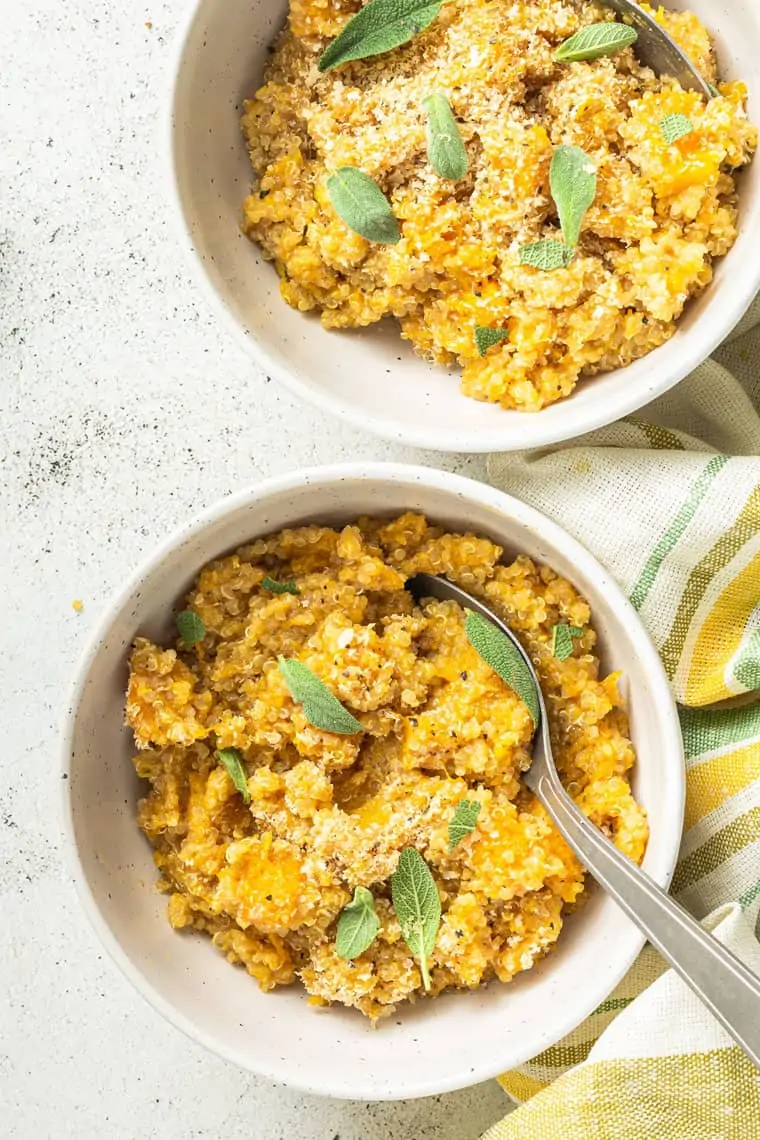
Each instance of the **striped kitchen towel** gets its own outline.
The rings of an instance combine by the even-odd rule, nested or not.
[[[541,509],[578,538],[615,574],[648,628],[660,652],[679,705],[687,765],[686,829],[672,889],[677,898],[760,973],[760,666],[760,300],[714,359],[640,414],[553,451],[491,456],[488,469],[493,483]],[[503,1075],[502,1084],[514,1099],[525,1104],[486,1134],[489,1140],[725,1140],[760,1140],[760,1075],[650,947],[646,948],[623,983],[580,1028],[520,1070]]]

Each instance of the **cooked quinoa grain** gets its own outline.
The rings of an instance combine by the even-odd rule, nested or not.
[[[244,230],[276,264],[284,300],[303,312],[318,310],[327,329],[357,328],[393,315],[419,355],[441,364],[460,363],[465,395],[532,412],[570,394],[580,378],[628,364],[670,338],[687,300],[704,289],[713,277],[712,260],[728,252],[736,237],[736,190],[733,172],[750,160],[758,138],[744,111],[745,89],[741,83],[722,84],[720,96],[708,102],[639,64],[632,48],[595,61],[560,64],[554,59],[557,46],[584,25],[612,17],[610,11],[583,0],[447,0],[433,24],[404,47],[321,74],[316,67],[321,52],[362,4],[360,0],[291,0],[288,26],[277,43],[262,86],[246,105],[242,124],[255,174],[255,188],[244,204]],[[549,164],[556,145],[581,146],[598,169],[598,193],[586,216],[578,252],[569,266],[548,272],[520,264],[520,246],[560,235],[549,187]],[[374,245],[349,229],[332,208],[325,184],[331,171],[347,164],[374,178],[390,201],[403,233],[396,246]],[[466,146],[470,165],[464,179],[454,183],[437,175],[426,157],[426,117],[422,101],[435,91],[448,97]],[[655,15],[713,84],[718,80],[710,35],[693,14],[658,9]],[[670,114],[685,114],[696,129],[668,147],[658,124]],[[475,341],[475,325],[506,329],[509,336],[480,357]]]
[[[407,578],[420,571],[442,574],[480,596],[516,630],[535,661],[547,702],[558,770],[582,810],[633,859],[640,862],[649,836],[645,817],[627,782],[634,757],[616,675],[601,677],[588,605],[566,580],[523,556],[505,565],[500,547],[482,537],[449,533],[410,513],[390,522],[365,519],[340,531],[311,525],[262,538],[207,566],[183,604],[203,619],[207,636],[194,647],[161,648],[140,637],[131,656],[126,715],[138,745],[137,773],[151,785],[137,812],[140,826],[152,844],[172,926],[204,932],[232,963],[243,964],[264,990],[300,981],[319,1004],[342,1002],[376,1021],[422,993],[421,975],[393,914],[389,881],[404,847],[413,846],[425,857],[439,888],[443,917],[431,963],[432,991],[476,987],[492,978],[507,982],[555,945],[566,909],[579,902],[585,874],[520,776],[529,764],[532,721],[527,708],[474,651],[465,637],[463,612],[456,604],[430,601],[419,607],[403,587]],[[298,658],[322,679],[362,724],[362,733],[343,737],[313,728],[291,698],[277,664],[278,655]],[[358,885],[372,890],[382,927],[375,942],[352,963],[335,953],[336,920]],[[448,823],[464,797],[481,804],[476,829],[449,851]],[[239,749],[252,802],[247,807],[216,755],[221,748]],[[552,627],[560,621],[584,630],[562,663],[551,654]],[[265,576],[296,582],[300,594],[273,595],[260,586]]]

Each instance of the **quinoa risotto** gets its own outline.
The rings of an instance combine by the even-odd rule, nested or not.
[[[177,621],[182,635],[172,648],[137,639],[131,656],[126,718],[139,748],[135,769],[151,785],[138,810],[139,824],[152,845],[171,926],[204,932],[232,963],[243,965],[265,991],[300,980],[316,1006],[340,1002],[376,1021],[424,993],[420,963],[403,936],[389,883],[404,849],[415,848],[432,874],[442,914],[429,964],[431,996],[452,988],[474,988],[494,978],[506,983],[554,947],[566,914],[584,895],[584,872],[521,777],[529,763],[532,721],[528,708],[476,652],[466,637],[462,608],[452,602],[415,603],[404,584],[416,572],[440,573],[480,597],[516,631],[535,662],[547,703],[557,764],[563,781],[584,813],[638,863],[649,836],[645,815],[632,796],[628,775],[635,760],[616,674],[601,676],[588,605],[568,582],[524,556],[502,563],[502,549],[484,537],[448,533],[417,513],[391,520],[362,519],[339,530],[310,525],[260,539],[204,567]],[[361,731],[339,734],[314,727],[290,690],[278,659],[296,660],[319,679]],[[348,959],[336,950],[336,927],[357,886],[372,891],[377,932],[368,948]],[[453,844],[449,827],[463,799],[476,806],[477,818]],[[565,653],[558,652],[557,626],[570,638]]]
[[[610,10],[584,0],[447,0],[430,26],[396,49],[319,72],[318,64],[325,48],[362,6],[362,0],[290,0],[289,20],[274,49],[262,86],[246,104],[242,124],[255,176],[253,193],[244,202],[244,230],[276,264],[284,300],[302,312],[317,311],[327,329],[359,328],[393,316],[418,354],[441,365],[462,365],[462,390],[469,397],[534,412],[568,395],[581,378],[627,365],[672,337],[686,302],[710,284],[714,259],[729,251],[738,233],[735,170],[750,161],[758,137],[744,110],[746,90],[741,82],[723,83],[710,101],[641,65],[630,45],[606,57],[565,63],[555,57],[560,45],[585,25],[615,19]],[[598,182],[572,260],[548,271],[525,261],[529,244],[559,238],[557,209],[550,190],[550,162],[557,147],[583,148]],[[368,241],[342,221],[329,194],[329,175],[346,166],[363,173],[383,192],[398,222],[399,237],[393,245]],[[447,100],[466,151],[466,172],[460,177],[442,177],[426,155],[426,103],[434,92]],[[719,82],[711,37],[694,14],[656,9],[655,15],[712,85]],[[661,124],[685,121],[687,133],[673,139]],[[491,337],[478,340],[476,328],[486,329]]]

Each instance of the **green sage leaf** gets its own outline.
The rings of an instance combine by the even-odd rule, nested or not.
[[[250,804],[251,798],[247,783],[247,779],[241,756],[238,750],[234,748],[227,748],[218,750],[218,757],[231,779],[236,789],[240,794],[246,804]]]
[[[707,81],[706,85],[713,99],[714,98],[720,97],[721,93],[719,89],[713,84]]]
[[[540,705],[533,676],[520,651],[505,633],[481,615],[470,611],[466,611],[465,628],[469,642],[480,656],[501,678],[527,706],[533,720],[535,728],[539,726],[540,714]]]
[[[480,802],[473,800],[463,799],[457,804],[454,815],[448,825],[449,843],[449,851],[453,850],[464,837],[474,831],[481,808]]]
[[[351,60],[362,59],[387,52],[407,42],[431,24],[440,12],[443,0],[372,0],[351,18],[323,53],[318,63],[319,70],[324,72]]]
[[[520,262],[541,270],[549,271],[561,268],[566,268],[573,259],[574,251],[562,242],[551,239],[541,241],[520,246]]]
[[[368,176],[356,168],[344,166],[335,171],[327,180],[327,189],[333,206],[340,218],[353,230],[369,241],[384,244],[396,244],[400,239],[400,228],[389,203],[379,186]]]
[[[304,715],[314,727],[337,734],[350,735],[363,731],[363,726],[341,703],[322,680],[298,659],[287,659],[281,656],[278,659],[278,666],[294,701],[301,704]]]
[[[293,580],[282,583],[277,581],[269,576],[265,576],[261,583],[261,587],[273,594],[278,595],[286,594],[299,595],[300,591]]]
[[[371,945],[380,929],[381,923],[375,911],[373,894],[364,887],[356,887],[352,901],[348,903],[339,916],[336,935],[335,951],[338,956],[346,960],[352,960],[360,955]]]
[[[189,646],[200,642],[204,639],[206,632],[204,623],[200,616],[195,612],[191,610],[187,610],[177,614],[175,620],[180,637],[185,644]]]
[[[692,133],[695,129],[694,125],[690,119],[684,115],[679,113],[675,113],[666,116],[660,121],[659,126],[661,133],[666,144],[670,146],[682,138]]]
[[[587,154],[579,147],[562,145],[555,150],[550,167],[550,189],[557,208],[563,236],[566,245],[572,250],[577,246],[583,219],[597,193],[597,169]]]
[[[467,170],[468,162],[466,150],[457,124],[448,100],[442,93],[436,92],[422,101],[428,116],[427,136],[428,140],[428,157],[433,168],[441,177],[454,181],[463,178]]]
[[[494,328],[475,325],[475,340],[477,351],[482,358],[489,349],[498,343],[509,338],[509,334],[506,329],[498,328]]]
[[[416,849],[408,847],[402,851],[397,868],[391,878],[392,900],[404,940],[411,951],[419,960],[424,989],[429,992],[430,986],[428,960],[434,949],[441,919],[441,907],[437,886],[428,865]]]
[[[606,21],[585,26],[562,43],[555,53],[555,58],[561,62],[587,61],[614,54],[636,42],[638,34],[632,26],[611,21]]]
[[[562,624],[557,624],[552,629],[552,654],[558,661],[563,661],[567,659],[572,655],[573,649],[573,640],[583,636],[583,629],[579,627]]]

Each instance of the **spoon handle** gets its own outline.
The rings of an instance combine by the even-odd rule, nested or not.
[[[698,922],[609,841],[580,811],[561,786],[542,772],[534,784],[534,791],[549,812],[562,835],[591,874],[647,936],[652,944],[691,988],[753,1062],[760,1067],[760,980],[732,953],[700,926]]]

